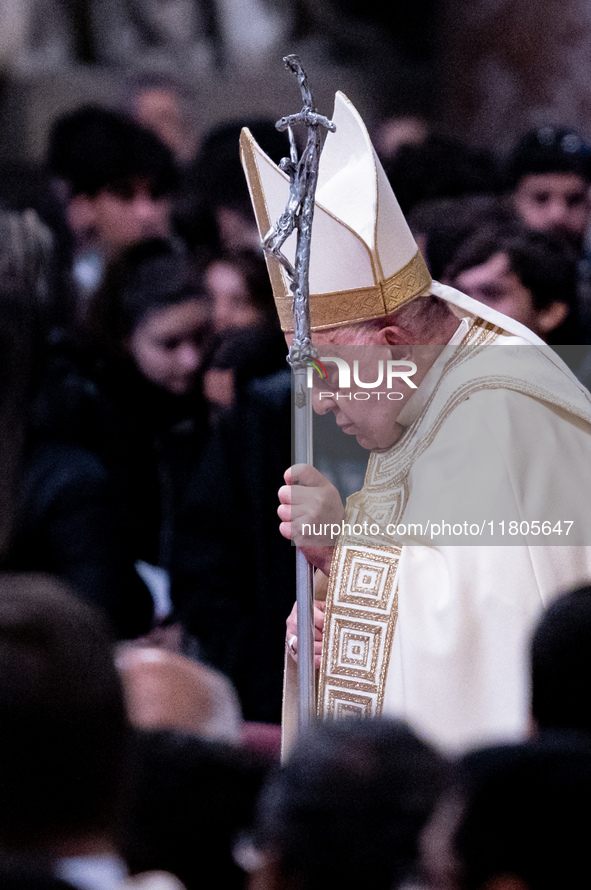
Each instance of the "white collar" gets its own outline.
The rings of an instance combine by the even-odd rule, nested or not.
[[[467,334],[473,319],[464,316],[456,330],[431,367],[418,387],[399,414],[397,422],[405,428],[411,425],[421,412],[432,393],[435,386],[441,377],[444,366],[449,359],[449,352],[448,347],[453,347],[459,345]]]

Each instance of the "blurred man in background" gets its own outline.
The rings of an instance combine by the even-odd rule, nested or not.
[[[69,220],[78,244],[74,273],[83,295],[94,292],[102,278],[105,262],[126,247],[141,240],[155,237],[168,238],[172,232],[172,195],[178,183],[178,169],[171,150],[153,133],[123,114],[99,107],[85,106],[57,119],[50,135],[47,159],[49,170],[58,182],[67,208]]]

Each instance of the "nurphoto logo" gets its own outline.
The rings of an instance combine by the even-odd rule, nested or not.
[[[353,387],[357,390],[375,390],[379,387],[386,387],[379,393],[355,392],[354,399],[368,400],[372,395],[384,395],[391,400],[400,400],[404,398],[403,394],[393,390],[394,385],[401,381],[412,389],[417,389],[416,385],[411,378],[417,372],[417,365],[409,360],[379,359],[374,375],[376,379],[362,380],[359,365],[359,360],[355,359],[352,364]],[[349,362],[342,357],[328,356],[323,356],[322,362],[317,359],[308,361],[309,366],[307,372],[307,385],[310,390],[314,385],[314,370],[318,373],[321,378],[328,381],[329,377],[325,364],[330,362],[335,365],[338,375],[337,392],[319,392],[319,399],[328,398],[338,398],[340,390],[351,390],[351,367]],[[342,397],[351,398],[350,394]]]

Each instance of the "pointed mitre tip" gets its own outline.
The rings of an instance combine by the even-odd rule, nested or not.
[[[247,127],[243,127],[241,131],[239,141],[241,153],[251,152],[253,149],[253,145],[256,145],[256,141],[253,136],[251,132]]]
[[[354,112],[355,110],[353,104],[343,92],[339,90],[335,94],[333,114],[333,120],[340,115],[350,113],[351,108]]]
[[[364,139],[371,147],[371,141],[367,127],[360,113],[350,99],[342,91],[338,91],[335,95],[335,100],[333,116],[333,121],[338,128],[340,120],[341,125],[346,124],[347,129],[352,128],[352,131],[356,131],[363,135]]]

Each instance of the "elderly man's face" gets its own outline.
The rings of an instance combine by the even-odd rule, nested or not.
[[[350,331],[338,329],[313,333],[313,342],[329,377],[321,377],[314,370],[313,407],[316,414],[333,413],[338,426],[347,435],[355,436],[361,447],[373,451],[385,451],[397,441],[404,429],[396,420],[416,388],[428,366],[433,362],[432,349],[425,347],[392,346],[386,343],[380,330],[363,345],[351,345]],[[350,387],[339,388],[338,367],[328,357],[344,358],[350,370]],[[388,363],[393,359],[405,363],[400,365],[401,370],[410,372],[408,378],[395,377],[388,382]],[[408,364],[407,359],[417,365],[417,371],[413,373],[413,366]],[[286,338],[289,346],[294,339],[291,334]],[[380,373],[383,379],[377,386],[369,386],[380,379]],[[420,356],[429,356],[428,362]]]
[[[382,361],[382,369],[392,357],[392,349],[386,346],[333,346],[318,346],[319,355],[328,373],[328,379],[321,380],[315,375],[313,394],[313,408],[318,415],[333,412],[337,426],[347,435],[355,436],[360,446],[371,451],[385,450],[395,443],[404,429],[398,424],[397,419],[403,406],[415,390],[404,383],[397,383],[388,390],[384,382],[375,388],[366,388],[357,384],[352,375],[350,388],[339,389],[338,370],[334,363],[323,360],[329,356],[344,357],[352,371],[357,360],[358,380],[367,384],[379,379],[379,366]]]

